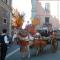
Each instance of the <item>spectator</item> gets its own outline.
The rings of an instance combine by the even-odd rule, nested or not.
[[[7,34],[7,30],[5,28],[2,32],[1,39],[0,37],[1,43],[1,60],[5,60],[5,58],[7,51],[7,44],[9,43],[8,38],[6,32]]]

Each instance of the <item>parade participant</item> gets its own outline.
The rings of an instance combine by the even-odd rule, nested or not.
[[[35,37],[35,38],[39,38],[37,39],[41,38],[41,34],[38,32],[36,32]]]
[[[7,30],[5,28],[2,32],[1,39],[0,38],[1,42],[1,60],[5,60],[6,55],[7,51],[7,44],[9,43],[7,35]]]
[[[30,44],[30,40],[33,40],[33,38],[30,33],[25,30],[21,29],[23,30],[20,29],[17,37],[19,38],[18,45],[20,45],[20,51],[21,57],[25,58],[26,57],[30,58],[30,49],[29,48]],[[24,33],[24,34],[23,35],[23,33]],[[19,43],[19,41],[20,41],[20,42]]]
[[[13,41],[16,45],[16,40],[17,34],[15,31],[12,38],[12,43]]]

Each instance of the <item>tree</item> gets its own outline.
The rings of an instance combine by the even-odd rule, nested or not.
[[[24,18],[24,15],[20,15],[18,11],[19,10],[14,10],[12,13],[12,27],[13,27],[17,28],[22,27],[24,21],[23,16]]]
[[[32,25],[35,26],[39,24],[40,24],[40,20],[38,18],[34,18],[32,21]]]

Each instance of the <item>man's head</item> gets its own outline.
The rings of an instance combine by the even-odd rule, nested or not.
[[[5,33],[8,31],[5,29],[4,28],[2,32]]]

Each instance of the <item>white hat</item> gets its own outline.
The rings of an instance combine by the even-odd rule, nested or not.
[[[37,32],[36,35],[40,35],[41,34]]]

